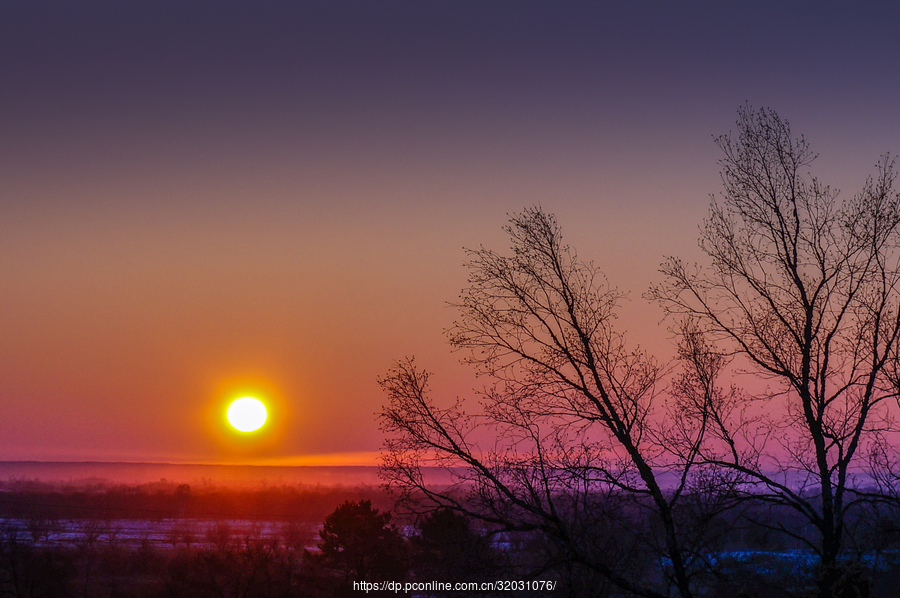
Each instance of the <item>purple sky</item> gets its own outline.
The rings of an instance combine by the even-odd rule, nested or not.
[[[433,380],[447,395],[463,394],[472,381],[442,338],[455,313],[446,305],[465,283],[463,247],[507,245],[500,229],[509,213],[537,203],[557,215],[569,242],[631,295],[620,320],[630,337],[666,357],[670,350],[659,312],[641,299],[665,254],[696,257],[696,229],[719,182],[714,136],[732,130],[737,107],[745,103],[777,109],[821,153],[813,172],[852,194],[884,151],[900,151],[900,69],[896,37],[900,9],[875,3],[771,2],[196,2],[55,2],[10,0],[0,8],[0,459],[318,462],[361,461],[382,442],[373,416],[384,400],[375,380],[397,359],[412,354],[438,374]],[[228,397],[242,392],[262,394],[270,403],[272,427],[251,439],[238,439],[222,427],[221,414]]]

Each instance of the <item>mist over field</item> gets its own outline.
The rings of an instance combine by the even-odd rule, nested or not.
[[[141,484],[163,481],[178,484],[186,483],[193,485],[201,484],[222,486],[289,485],[320,486],[377,486],[382,483],[378,475],[378,468],[374,466],[262,466],[240,465],[149,463],[78,462],[2,461],[0,465],[0,480],[30,480],[53,484],[64,482],[81,484],[92,481],[107,484]]]

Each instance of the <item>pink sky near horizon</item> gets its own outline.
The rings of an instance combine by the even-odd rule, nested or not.
[[[715,137],[732,129],[739,104],[773,106],[821,153],[813,171],[849,194],[859,188],[882,152],[900,150],[900,124],[894,109],[900,79],[886,19],[861,9],[822,5],[810,20],[800,2],[758,36],[778,2],[755,9],[706,3],[687,10],[647,2],[636,7],[499,3],[373,4],[227,6],[200,1],[128,8],[95,3],[78,8],[50,2],[0,8],[0,70],[8,82],[0,92],[0,460],[220,462],[284,464],[371,464],[382,442],[375,415],[385,400],[376,382],[397,359],[416,354],[442,397],[464,396],[477,381],[449,350],[442,332],[455,318],[449,306],[466,282],[464,247],[508,248],[502,229],[508,214],[536,204],[556,214],[568,242],[604,270],[612,284],[630,293],[619,317],[622,330],[665,360],[673,352],[659,311],[641,298],[666,254],[698,259],[697,228],[719,186]],[[225,403],[236,394],[258,394],[270,404],[270,427],[256,436],[239,438],[222,424]]]

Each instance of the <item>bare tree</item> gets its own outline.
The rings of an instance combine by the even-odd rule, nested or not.
[[[897,404],[896,363],[900,325],[900,250],[900,198],[894,190],[894,161],[886,156],[858,195],[838,202],[838,193],[807,173],[815,155],[803,137],[793,137],[788,122],[769,109],[740,108],[736,134],[719,137],[724,192],[712,201],[710,212],[701,229],[700,246],[711,262],[704,269],[670,257],[661,268],[667,280],[649,292],[671,314],[692,319],[703,335],[767,386],[746,391],[764,405],[754,416],[745,408],[733,410],[730,417],[713,417],[715,443],[707,442],[701,451],[705,462],[737,472],[755,495],[796,509],[817,532],[815,539],[795,533],[821,556],[820,597],[831,597],[841,578],[840,559],[845,540],[847,515],[862,489],[853,474],[862,470],[876,433],[892,430],[889,409]]]
[[[584,262],[564,243],[555,218],[536,207],[513,216],[505,229],[512,241],[512,255],[505,256],[485,248],[469,251],[469,283],[456,306],[461,315],[448,335],[453,347],[467,351],[467,361],[491,381],[482,395],[479,415],[467,414],[463,402],[441,408],[429,397],[428,374],[409,360],[400,362],[380,382],[391,402],[381,412],[382,427],[387,436],[382,475],[410,501],[416,498],[475,517],[497,531],[537,533],[549,548],[543,567],[579,567],[636,596],[692,596],[708,566],[709,547],[700,522],[727,506],[721,478],[711,500],[698,500],[711,478],[696,464],[707,426],[690,424],[676,428],[666,421],[665,413],[682,404],[685,421],[695,419],[681,398],[658,392],[664,369],[640,349],[630,349],[612,325],[621,296],[592,264]],[[457,486],[437,491],[422,478],[424,466],[443,467],[456,476]]]

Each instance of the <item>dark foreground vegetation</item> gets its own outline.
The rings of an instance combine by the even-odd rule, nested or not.
[[[184,484],[159,483],[135,487],[63,487],[18,481],[0,487],[0,596],[37,598],[74,596],[93,597],[319,597],[365,595],[352,582],[477,581],[510,571],[509,560],[488,533],[474,529],[466,519],[447,510],[404,523],[393,520],[390,512],[376,507],[390,499],[376,488],[304,489],[291,487],[247,489],[206,488],[197,491]],[[474,590],[454,595],[491,595]],[[404,592],[367,592],[377,596]]]
[[[220,488],[193,490],[187,486],[163,483],[132,487],[67,488],[17,482],[0,491],[0,596],[37,598],[44,597],[198,597],[330,597],[376,595],[457,596],[631,596],[609,580],[557,549],[558,542],[536,529],[518,531],[487,526],[447,508],[398,517],[375,505],[391,504],[390,498],[376,489]],[[747,500],[717,519],[715,530],[704,527],[703,544],[696,552],[705,562],[695,565],[697,596],[801,598],[814,595],[821,561],[807,546],[815,532],[789,509]],[[900,596],[900,511],[873,503],[850,519],[846,557],[840,563],[834,596],[874,598]],[[580,540],[607,561],[618,563],[620,574],[663,579],[670,564],[657,555],[662,530],[640,505],[613,494],[593,499],[593,517]],[[431,582],[492,582],[499,581],[551,583],[538,589],[500,590],[479,586],[455,590],[416,590],[400,586],[387,591],[363,591],[357,582],[424,584]]]

